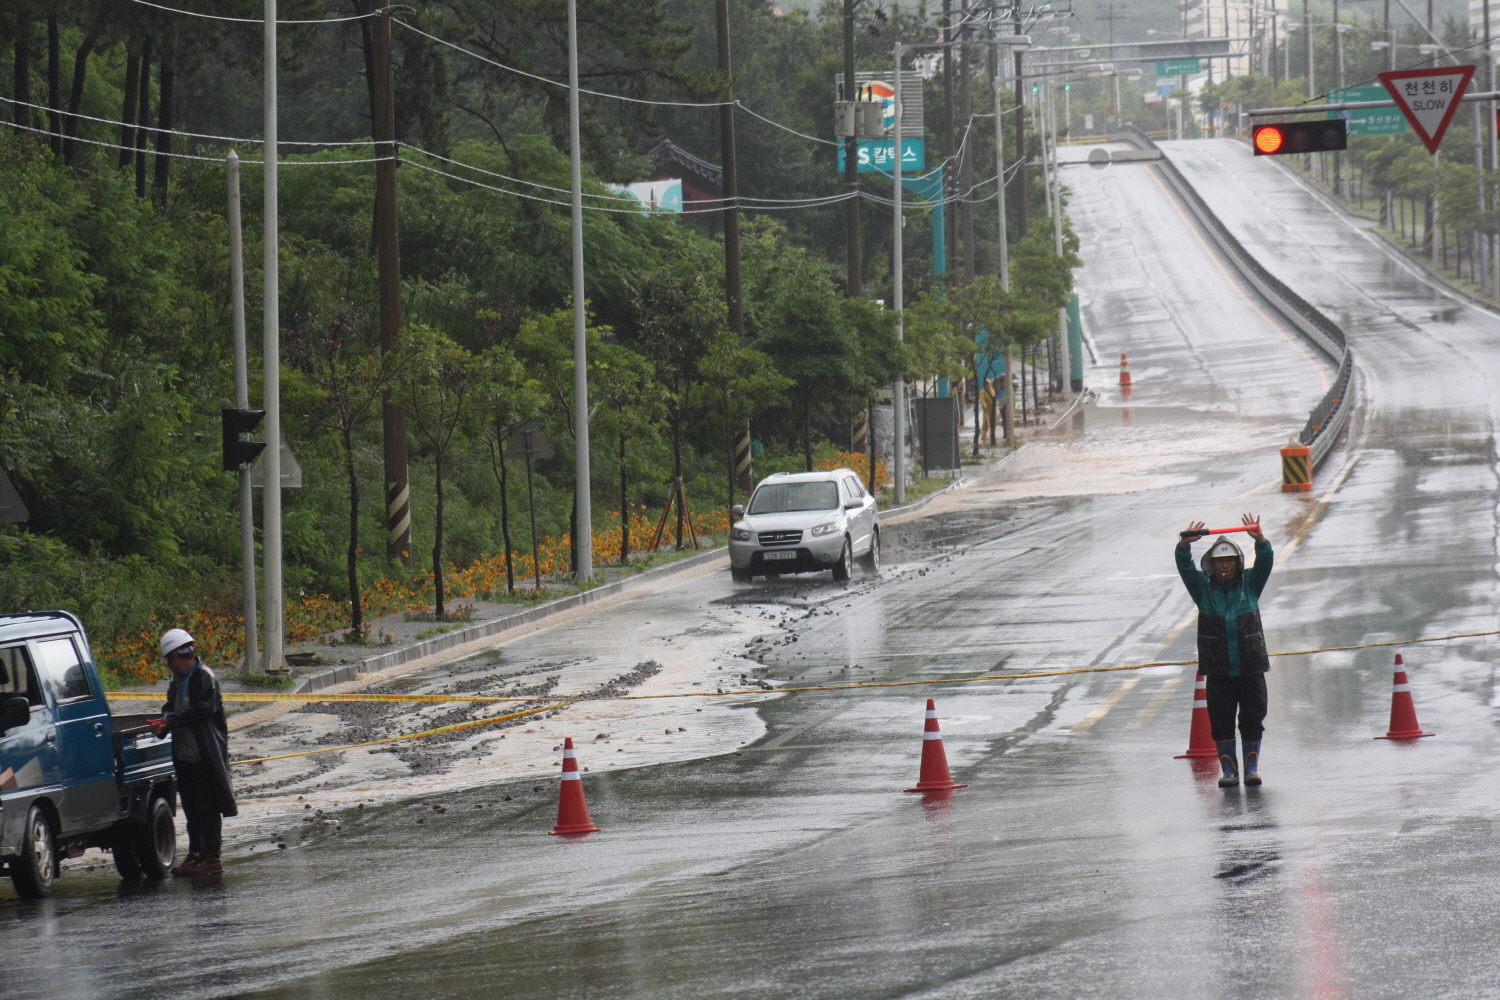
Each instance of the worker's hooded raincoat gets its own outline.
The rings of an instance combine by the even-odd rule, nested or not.
[[[1274,559],[1272,547],[1268,541],[1257,541],[1254,546],[1255,564],[1247,571],[1240,557],[1240,571],[1235,579],[1227,583],[1214,582],[1209,566],[1195,567],[1189,546],[1180,545],[1175,548],[1176,563],[1180,575],[1199,612],[1197,641],[1200,672],[1208,676],[1236,676],[1269,671],[1269,660],[1259,612],[1258,599],[1270,575]]]

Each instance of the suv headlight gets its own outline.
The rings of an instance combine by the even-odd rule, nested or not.
[[[838,530],[840,526],[838,522],[829,522],[811,528],[810,533],[812,537],[817,537],[833,533]]]
[[[750,541],[752,538],[752,533],[750,530],[741,528],[733,528],[730,532],[731,539],[739,541]]]

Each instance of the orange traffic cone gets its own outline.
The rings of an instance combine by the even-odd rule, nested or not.
[[[1118,384],[1123,387],[1127,387],[1133,385],[1132,377],[1128,367],[1128,358],[1126,354],[1122,352],[1120,364],[1121,368],[1119,382]]]
[[[934,700],[928,698],[926,708],[926,719],[918,785],[904,790],[908,792],[923,792],[964,788],[968,785],[955,783],[951,778],[942,741]]]
[[[1388,733],[1375,739],[1408,739],[1435,735],[1422,731],[1418,722],[1402,655],[1397,653],[1394,662],[1393,689],[1389,729]]]
[[[1187,751],[1181,755],[1176,755],[1173,759],[1200,758],[1218,758],[1217,746],[1212,736],[1211,725],[1207,711],[1206,676],[1199,672],[1196,676],[1189,745]]]
[[[557,822],[551,835],[573,835],[598,832],[599,828],[592,823],[586,803],[572,739],[567,737],[564,744],[559,803]]]

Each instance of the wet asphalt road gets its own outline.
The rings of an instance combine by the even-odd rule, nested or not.
[[[345,811],[291,850],[237,857],[220,883],[127,887],[103,872],[69,874],[57,899],[31,906],[0,897],[0,961],[6,997],[917,997],[1478,997],[1498,992],[1493,639],[1406,647],[1421,722],[1439,735],[1410,746],[1369,739],[1387,728],[1390,649],[1332,652],[1275,660],[1262,789],[1225,792],[1183,760],[1192,674],[1171,666],[1123,674],[785,695],[718,711],[753,715],[740,738],[698,759],[590,774],[586,786],[600,834],[565,843],[550,837],[556,782],[526,779]],[[609,640],[622,621],[670,621],[682,637],[720,630],[720,658],[744,651],[747,613],[778,615],[780,642],[755,654],[777,681],[914,680],[1191,657],[1191,631],[1171,560],[1172,535],[1190,517],[1231,524],[1240,510],[1259,510],[1281,557],[1263,604],[1273,650],[1493,629],[1497,562],[1493,385],[1500,320],[1440,297],[1274,167],[1231,142],[1169,144],[1172,156],[1253,252],[1347,325],[1363,368],[1359,417],[1310,498],[1277,492],[1275,446],[1299,428],[1331,366],[1284,328],[1205,249],[1149,167],[1068,168],[1087,267],[1078,275],[1102,393],[1072,437],[1028,446],[1006,473],[1014,493],[938,514],[907,532],[900,568],[878,583],[735,587],[719,575],[623,607],[605,626],[545,630],[510,647],[538,659]],[[924,695],[937,697],[950,763],[967,789],[929,800],[900,792],[915,780]],[[1111,388],[1119,351],[1129,351],[1138,386],[1128,401]]]

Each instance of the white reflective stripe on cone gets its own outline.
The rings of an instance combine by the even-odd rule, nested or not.
[[[937,739],[941,739],[941,731],[924,732],[924,740]]]
[[[565,749],[563,752],[564,759],[576,758],[576,751],[573,749]]]
[[[935,710],[928,710],[925,714],[925,719],[936,719],[937,715]]]
[[[1402,692],[1404,691],[1409,692],[1411,688],[1409,683],[1393,684],[1393,692]]]
[[[581,773],[577,771],[566,771],[561,774],[561,780],[581,780]]]

